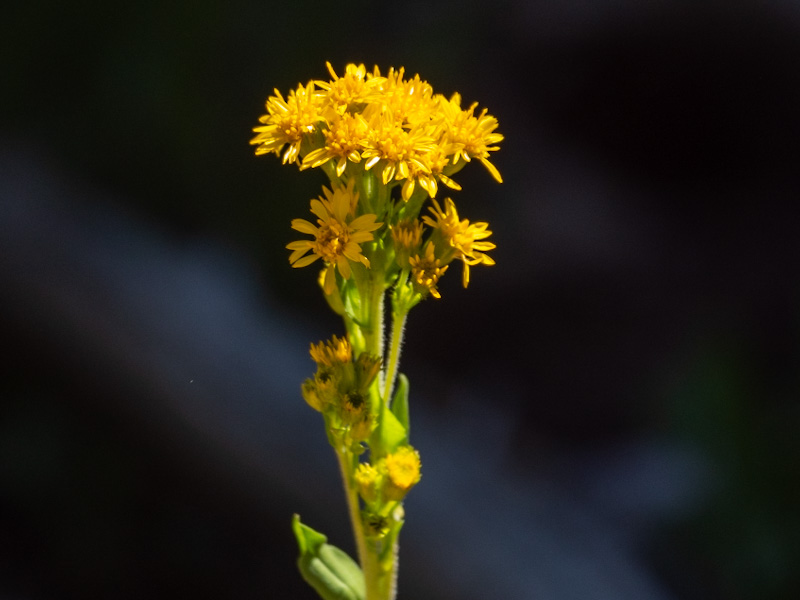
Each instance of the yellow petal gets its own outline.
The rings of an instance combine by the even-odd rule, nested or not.
[[[303,219],[293,219],[291,225],[292,228],[300,232],[316,236],[318,232],[318,228],[309,222]]]
[[[320,258],[320,256],[316,254],[310,254],[292,263],[293,268],[301,268],[307,266]]]

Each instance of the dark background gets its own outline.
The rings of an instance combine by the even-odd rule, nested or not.
[[[506,138],[494,160],[506,182],[498,186],[478,163],[458,175],[464,190],[453,194],[464,217],[492,224],[497,267],[475,269],[468,291],[453,274],[442,280],[442,301],[426,301],[410,315],[403,365],[412,383],[412,440],[422,453],[424,480],[408,499],[400,568],[400,598],[789,599],[800,595],[798,459],[800,326],[798,211],[800,10],[794,2],[497,1],[492,3],[258,2],[24,2],[5,7],[0,45],[0,254],[0,597],[29,600],[60,598],[314,598],[297,573],[289,521],[294,511],[352,552],[340,483],[317,416],[301,401],[298,383],[313,370],[306,346],[342,330],[322,301],[311,271],[289,269],[285,244],[296,236],[288,226],[318,193],[322,174],[283,167],[275,156],[256,158],[247,143],[268,94],[326,75],[326,59],[341,73],[347,62],[407,67],[447,96],[456,91],[490,109]]]

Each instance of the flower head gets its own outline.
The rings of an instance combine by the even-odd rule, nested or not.
[[[410,446],[402,446],[393,453],[386,455],[385,466],[388,479],[385,491],[386,498],[392,500],[401,500],[406,494],[421,479],[421,464],[419,453]]]
[[[334,335],[331,340],[314,344],[312,343],[310,347],[310,355],[319,367],[337,367],[352,361],[352,348],[349,342],[346,338],[340,338]]]
[[[359,493],[366,503],[373,503],[377,498],[378,490],[381,480],[381,476],[379,472],[375,467],[368,463],[360,463],[357,468],[354,477]]]
[[[330,160],[335,159],[337,176],[341,177],[346,168],[348,160],[355,163],[360,162],[361,158],[360,152],[364,145],[368,132],[368,124],[361,115],[353,115],[348,113],[330,119],[328,128],[323,131],[325,139],[325,145],[310,152],[304,157],[301,168],[316,167],[323,165]]]
[[[418,251],[421,245],[423,226],[421,221],[415,218],[401,221],[391,228],[391,233],[395,254],[395,259],[398,265],[402,268],[408,268],[410,256]]]
[[[373,118],[370,124],[370,132],[365,144],[366,148],[360,155],[366,160],[365,167],[366,171],[383,160],[382,175],[383,184],[387,185],[394,180],[406,180],[402,193],[403,199],[408,200],[413,192],[414,173],[431,173],[425,158],[428,152],[434,148],[436,142],[424,126],[409,128],[404,127],[397,122],[391,113],[384,113]]]
[[[258,155],[272,152],[277,155],[288,144],[287,148],[283,155],[283,164],[297,162],[301,144],[305,135],[313,132],[317,124],[322,118],[320,114],[320,95],[315,90],[313,81],[304,86],[299,84],[296,90],[291,90],[285,100],[278,90],[274,90],[276,95],[269,97],[266,103],[267,114],[258,119],[263,125],[252,129],[259,134],[251,140],[251,144],[257,145],[255,153]]]
[[[442,265],[441,261],[434,256],[434,244],[429,240],[426,245],[424,256],[415,255],[409,258],[409,264],[411,268],[411,276],[413,284],[416,290],[423,293],[429,293],[435,298],[439,299],[441,296],[436,286],[440,277],[445,273],[448,267],[447,265]]]
[[[442,261],[445,265],[454,259],[460,259],[464,264],[462,280],[465,288],[469,282],[469,267],[479,264],[492,265],[496,262],[484,253],[497,247],[493,242],[483,241],[493,233],[488,228],[488,223],[482,222],[471,224],[467,219],[459,220],[455,205],[450,198],[446,198],[444,210],[434,198],[430,211],[437,218],[434,220],[426,214],[423,218],[424,223],[435,229],[431,238],[443,247],[441,254]]]
[[[320,258],[324,260],[326,267],[323,288],[326,294],[332,293],[335,287],[335,269],[345,280],[351,277],[351,262],[358,262],[369,268],[369,260],[362,253],[361,244],[374,239],[373,231],[379,228],[383,223],[376,223],[376,214],[366,214],[356,217],[356,211],[358,196],[353,187],[354,183],[352,179],[347,187],[336,186],[332,191],[323,187],[324,197],[311,200],[311,211],[318,217],[317,226],[303,219],[293,219],[292,229],[314,236],[314,240],[304,240],[292,242],[286,248],[292,250],[289,260],[293,267],[307,266]]]
[[[315,81],[317,85],[325,91],[325,103],[337,113],[342,114],[347,111],[374,100],[380,96],[380,89],[383,79],[378,76],[369,76],[364,65],[348,64],[342,77],[337,75],[330,62],[325,62],[332,79],[331,81]]]
[[[398,125],[409,128],[422,124],[425,125],[429,124],[436,111],[436,102],[433,97],[433,89],[427,82],[420,79],[419,74],[408,80],[404,79],[405,69],[402,67],[396,70],[391,68],[382,86],[381,109],[393,115]]]
[[[499,126],[496,118],[487,114],[487,109],[483,109],[479,116],[473,116],[478,104],[474,103],[466,110],[461,109],[461,95],[457,93],[448,100],[439,95],[440,108],[445,120],[444,125],[446,141],[455,149],[452,161],[454,165],[460,158],[468,162],[473,158],[477,158],[497,181],[502,183],[502,178],[498,170],[488,159],[490,151],[494,151],[500,148],[495,145],[504,139],[503,135],[493,131]]]

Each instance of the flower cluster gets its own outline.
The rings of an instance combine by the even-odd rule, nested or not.
[[[446,99],[417,75],[406,79],[404,68],[368,71],[363,65],[348,64],[340,77],[328,62],[330,81],[313,80],[282,95],[278,90],[266,101],[266,110],[251,142],[257,155],[273,153],[302,170],[320,168],[331,182],[310,204],[312,220],[297,218],[290,223],[293,230],[310,237],[288,243],[290,265],[300,268],[322,260],[319,284],[330,308],[343,318],[347,335],[311,345],[310,352],[317,371],[301,385],[304,400],[323,416],[327,436],[339,459],[362,568],[324,563],[338,572],[334,581],[319,577],[319,570],[300,570],[313,587],[331,592],[323,597],[339,597],[346,579],[348,597],[383,600],[395,597],[397,536],[403,523],[402,499],[421,478],[420,453],[409,443],[408,380],[398,371],[405,321],[410,310],[427,297],[440,298],[439,281],[455,260],[462,263],[462,286],[470,284],[470,267],[495,264],[487,252],[495,248],[488,223],[461,219],[452,198],[436,199],[440,186],[462,190],[452,177],[470,161],[480,162],[499,183],[503,180],[489,156],[503,139],[496,119],[475,103],[465,108],[458,93]],[[309,528],[296,526],[302,561],[317,560],[307,539],[325,539]],[[384,328],[385,316],[391,315],[391,327]],[[391,311],[385,311],[385,297],[391,300]]]
[[[321,258],[325,265],[321,282],[325,294],[338,308],[340,300],[331,296],[362,267],[369,269],[371,256],[382,252],[388,281],[395,282],[401,272],[416,294],[412,304],[428,295],[439,299],[438,281],[453,260],[463,261],[463,286],[468,286],[470,266],[495,264],[486,252],[494,248],[487,224],[459,220],[454,202],[447,197],[442,206],[434,199],[430,216],[418,217],[425,198],[435,199],[440,183],[456,191],[462,188],[450,177],[474,158],[481,162],[498,182],[503,181],[498,170],[488,159],[504,136],[496,132],[498,121],[475,103],[463,109],[459,93],[447,98],[434,92],[431,86],[417,75],[405,80],[405,70],[391,68],[384,77],[376,66],[370,73],[363,65],[348,64],[341,78],[328,62],[331,81],[313,80],[290,91],[285,98],[278,90],[266,102],[267,115],[262,116],[251,144],[256,145],[256,154],[273,153],[282,157],[284,163],[297,163],[301,169],[321,167],[331,179],[331,189],[323,188],[324,196],[311,200],[311,212],[317,217],[316,224],[304,219],[294,219],[291,228],[314,237],[289,243],[291,265],[303,268]],[[400,187],[399,198],[392,199],[393,188]],[[371,242],[369,251],[362,246]]]
[[[404,79],[404,69],[392,69],[383,77],[377,67],[369,73],[363,65],[348,64],[341,78],[327,62],[332,79],[328,81],[312,81],[289,92],[286,98],[278,91],[266,102],[267,114],[260,118],[261,125],[253,130],[258,134],[250,143],[257,145],[256,154],[283,153],[283,163],[297,163],[303,168],[326,167],[340,179],[348,168],[358,165],[365,171],[377,170],[384,185],[402,182],[402,198],[408,201],[418,184],[432,197],[436,196],[439,182],[457,191],[461,187],[449,177],[473,159],[480,161],[498,182],[503,182],[499,172],[488,158],[504,137],[496,132],[497,120],[484,109],[476,115],[477,103],[462,109],[460,95],[456,93],[449,98],[433,92],[432,87],[417,76],[408,80]]]
[[[334,336],[330,341],[311,344],[310,353],[317,366],[317,371],[313,378],[307,379],[302,386],[303,397],[310,406],[324,415],[330,430],[349,443],[356,443],[367,439],[376,425],[376,417],[374,409],[369,405],[369,390],[380,369],[381,359],[362,352],[354,362],[352,345],[345,339]]]

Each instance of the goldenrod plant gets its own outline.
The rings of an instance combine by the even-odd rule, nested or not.
[[[319,286],[330,308],[343,319],[345,334],[314,344],[309,349],[317,371],[300,386],[306,403],[322,415],[327,437],[338,458],[360,565],[295,516],[292,524],[300,550],[298,564],[302,575],[324,600],[393,600],[397,595],[398,536],[404,521],[403,499],[421,479],[420,455],[410,442],[408,379],[398,371],[406,317],[425,297],[441,298],[437,284],[454,260],[462,262],[462,286],[468,286],[471,266],[495,264],[485,252],[494,249],[487,223],[460,219],[453,199],[436,200],[441,188],[462,189],[452,177],[473,160],[479,161],[499,183],[503,180],[489,157],[502,139],[496,119],[475,103],[463,109],[459,93],[445,98],[417,75],[406,80],[404,68],[390,70],[383,76],[377,66],[370,72],[362,65],[348,64],[340,77],[328,62],[330,81],[312,80],[284,95],[275,89],[251,141],[257,155],[273,153],[302,170],[322,168],[331,183],[309,204],[314,221],[294,218],[290,227],[308,238],[288,243],[290,265],[299,269],[321,260]]]

